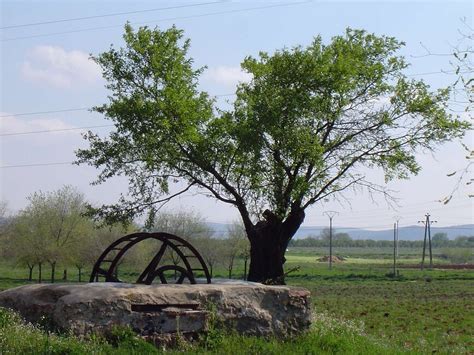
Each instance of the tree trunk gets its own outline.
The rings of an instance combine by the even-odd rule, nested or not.
[[[82,281],[81,278],[82,267],[77,267],[78,271],[78,282],[81,282]]]
[[[33,271],[35,265],[33,264],[30,265],[28,262],[27,266],[29,270],[29,274],[28,281],[32,281],[32,277]]]
[[[247,267],[248,259],[246,256],[244,259],[244,271],[243,280],[247,280]]]
[[[63,272],[63,278],[62,279],[63,281],[67,281],[67,269],[64,269]]]
[[[231,256],[229,261],[228,268],[228,278],[231,279],[232,279],[232,275],[234,260],[234,256]]]
[[[250,232],[248,231],[250,243],[250,264],[248,278],[249,281],[258,282],[269,284],[285,284],[284,264],[286,260],[284,256],[289,242],[296,232],[304,220],[305,215],[303,210],[292,211],[285,221],[281,221],[271,212],[267,210],[264,213],[265,221],[261,221],[256,224]]]
[[[56,262],[52,262],[51,264],[50,262],[51,268],[51,283],[54,283],[55,281],[55,270]]]
[[[42,264],[40,261],[38,264],[38,283],[42,283]]]
[[[274,284],[284,284],[284,272],[283,265],[285,261],[284,258],[284,253],[283,244],[279,239],[282,238],[268,230],[260,230],[257,237],[253,237],[250,242],[251,246],[250,253],[250,264],[248,278],[249,281]]]

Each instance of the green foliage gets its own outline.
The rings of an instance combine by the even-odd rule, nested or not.
[[[470,248],[445,248],[443,249],[442,250],[442,257],[443,257],[449,260],[453,263],[461,263],[459,264],[468,263],[473,263],[474,261],[474,249]]]
[[[50,263],[53,269],[58,262],[66,263],[71,261],[74,247],[81,244],[81,239],[88,235],[92,228],[91,221],[84,217],[85,207],[84,195],[71,186],[64,186],[53,192],[44,193],[40,191],[28,196],[29,203],[27,207],[14,217],[8,235],[7,241],[11,251],[10,257],[14,257],[17,262],[30,265]],[[51,280],[54,281],[54,273]]]
[[[360,30],[348,29],[344,35],[336,36],[326,45],[319,36],[307,47],[297,47],[245,58],[241,67],[252,76],[251,82],[239,84],[233,110],[220,111],[207,93],[198,90],[198,80],[203,68],[193,69],[193,60],[188,56],[189,40],[183,40],[183,32],[173,27],[167,30],[139,28],[136,32],[127,24],[124,35],[125,47],[120,49],[113,48],[93,58],[101,67],[110,93],[109,102],[94,109],[115,123],[116,130],[104,139],[90,132],[86,136],[91,148],[78,150],[78,163],[87,163],[103,170],[95,182],[100,183],[117,174],[129,177],[129,194],[120,198],[119,204],[93,209],[96,216],[111,222],[130,219],[149,210],[152,217],[160,205],[192,188],[197,188],[215,198],[238,208],[247,232],[253,227],[251,215],[259,216],[268,208],[279,221],[349,187],[361,187],[376,191],[382,190],[356,172],[362,166],[383,168],[387,179],[406,178],[420,170],[414,155],[421,148],[432,150],[437,144],[462,136],[469,125],[450,116],[445,109],[449,93],[445,89],[433,93],[423,81],[408,80],[402,72],[408,65],[397,53],[403,43],[391,37],[379,36]]]
[[[178,210],[180,211],[160,211],[155,217],[150,225],[150,231],[170,233],[186,239],[192,239],[212,236],[213,232],[211,228],[206,224],[206,220],[198,212]]]
[[[130,327],[116,325],[115,324],[107,335],[106,333],[105,339],[111,344],[115,346],[116,346],[120,343],[125,342],[133,343],[136,339],[136,335]]]
[[[393,240],[354,239],[350,238],[346,233],[334,233],[333,238],[333,245],[338,247],[355,248],[373,248],[386,248],[393,247]],[[470,249],[474,248],[474,237],[458,237],[453,240],[448,239],[444,233],[436,233],[432,239],[432,245],[434,248],[449,247],[456,247]],[[295,239],[290,242],[289,246],[294,247],[325,247],[329,246],[329,232],[324,229],[320,236],[317,237],[311,236],[304,238]],[[399,246],[402,248],[420,249],[423,244],[423,240],[399,240]]]
[[[383,345],[364,335],[355,333],[351,327],[350,322],[334,319],[330,316],[326,316],[323,322],[316,318],[313,328],[306,334],[290,339],[286,340],[271,338],[260,338],[247,336],[231,335],[224,335],[218,349],[203,349],[198,347],[193,349],[192,353],[203,354],[216,353],[239,354],[324,354],[375,354],[379,353],[390,354],[394,354],[403,353],[403,350],[391,345]]]
[[[86,353],[110,353],[108,347],[94,342],[84,342],[72,337],[64,337],[49,333],[43,331],[31,324],[23,322],[17,314],[5,309],[0,308],[0,348],[2,354],[75,354],[80,355]]]
[[[446,246],[450,244],[450,241],[446,233],[435,233],[432,238],[432,244],[435,248],[436,247]]]
[[[143,354],[154,353],[158,351],[152,344],[148,343],[142,339],[138,338],[136,334],[130,327],[114,325],[111,330],[105,337],[108,343],[115,347],[119,347],[122,351],[127,350],[139,354]]]
[[[308,333],[291,339],[260,338],[227,333],[223,330],[214,329],[212,338],[205,338],[194,344],[185,343],[179,347],[161,351],[145,341],[138,339],[131,330],[123,327],[114,329],[108,338],[111,343],[107,343],[103,339],[94,337],[90,340],[80,340],[73,337],[62,337],[44,332],[30,324],[25,324],[14,312],[0,309],[0,348],[3,354],[31,353],[40,354],[82,354],[86,353],[101,354],[132,354],[181,353],[184,349],[185,353],[202,354],[220,353],[233,354],[320,354],[343,353],[361,354],[374,353],[398,353],[402,351],[391,345],[383,345],[366,336],[361,329],[352,322],[336,319],[326,314],[321,315],[315,318],[312,328]]]
[[[0,308],[0,328],[4,328],[12,326],[13,324],[21,322],[21,319],[18,314],[7,310],[3,308]]]
[[[210,303],[207,306],[207,310],[209,311],[208,330],[200,336],[199,340],[200,342],[200,346],[204,348],[207,351],[216,351],[220,349],[224,340],[224,335],[223,331],[224,329],[219,321],[217,314],[217,310],[214,304]]]
[[[47,331],[30,323],[26,323],[15,313],[6,309],[0,308],[0,353],[5,354],[46,354],[50,355],[55,354],[75,354],[80,355],[88,353],[95,354],[154,354],[159,352],[154,346],[137,337],[135,333],[128,328],[124,327],[115,327],[111,332],[108,339],[110,343],[106,342],[104,338],[93,336],[88,340],[81,340],[73,336],[59,335]]]

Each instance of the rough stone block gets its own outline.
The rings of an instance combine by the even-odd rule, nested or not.
[[[284,337],[302,332],[308,329],[311,317],[309,296],[309,290],[284,286],[267,286],[255,283],[243,282],[220,282],[222,283],[187,285],[146,285],[114,283],[66,284],[39,284],[23,286],[0,292],[0,306],[16,310],[29,321],[36,322],[45,317],[56,327],[83,336],[95,332],[101,333],[106,332],[114,325],[127,325],[143,336],[176,333],[198,333],[207,330],[210,309],[212,309],[225,326],[236,330],[241,334]]]

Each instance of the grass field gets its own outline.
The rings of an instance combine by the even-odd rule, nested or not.
[[[385,259],[361,258],[348,258],[346,262],[339,264],[333,264],[333,269],[329,271],[326,263],[317,263],[314,256],[295,253],[289,253],[287,260],[288,267],[300,266],[300,269],[288,278],[288,284],[305,287],[311,290],[315,313],[325,312],[342,319],[359,321],[367,334],[413,352],[470,353],[474,352],[474,270],[455,270],[435,269],[422,271],[418,269],[401,269],[397,279],[387,275],[392,271],[392,265]],[[416,264],[420,260],[407,258],[405,263]]]
[[[218,337],[221,350],[226,352],[265,353],[373,353],[436,353],[474,354],[474,270],[426,269],[422,271],[418,268],[401,268],[398,277],[391,276],[392,267],[389,250],[340,250],[334,254],[346,256],[345,262],[334,264],[330,271],[327,264],[316,261],[325,251],[308,248],[293,248],[287,254],[286,270],[300,267],[297,271],[291,272],[286,279],[289,285],[306,287],[311,291],[314,311],[316,317],[315,325],[310,333],[291,342],[287,342],[223,335]],[[0,263],[0,290],[26,283],[27,270]],[[415,265],[420,263],[420,255],[409,250],[401,252],[400,265]],[[215,352],[203,342],[187,350],[194,353]],[[435,255],[434,263],[441,266],[447,262]],[[215,276],[226,277],[227,271],[219,268]],[[243,271],[240,263],[233,274],[241,275]],[[76,279],[75,270],[69,269],[69,279]],[[107,353],[110,349],[101,344],[100,352]]]

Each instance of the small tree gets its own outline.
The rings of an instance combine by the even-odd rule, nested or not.
[[[223,241],[221,240],[210,237],[203,237],[195,241],[197,247],[200,253],[207,265],[209,270],[210,276],[213,277],[215,267],[222,262],[223,256]]]
[[[190,211],[178,211],[176,212],[162,212],[157,214],[149,228],[154,231],[159,232],[163,232],[175,235],[191,242],[194,244],[193,240],[197,238],[203,238],[212,236],[213,232],[207,224],[202,216],[197,213]],[[168,249],[165,256],[176,266],[182,261],[180,257],[173,249]],[[155,249],[153,255],[158,251]],[[177,276],[177,272],[175,270],[175,277]]]
[[[82,215],[85,211],[85,202],[83,194],[68,185],[58,190],[50,193],[37,192],[28,197],[29,205],[21,211],[16,223],[15,237],[11,240],[17,250],[19,260],[28,260],[28,265],[38,264],[39,268],[45,261],[51,265],[51,282],[55,281],[56,267],[59,261],[67,262],[73,246],[76,240],[81,238],[85,234],[89,221]]]
[[[33,268],[38,265],[38,282],[42,283],[42,266],[46,261],[48,251],[46,238],[42,237],[42,227],[38,213],[32,206],[28,206],[26,210],[21,211],[14,219],[8,241],[10,253],[14,260],[21,265],[27,266],[29,270],[28,280],[32,281]]]
[[[87,230],[80,239],[75,239],[71,248],[70,258],[71,262],[76,268],[78,272],[78,281],[81,282],[84,269],[91,269],[103,251],[114,241],[127,234],[134,233],[137,229],[133,224],[126,228],[121,225],[105,226],[100,227],[96,225],[95,227],[92,222],[89,225]]]
[[[211,236],[213,232],[209,226],[206,223],[205,219],[198,213],[191,211],[178,211],[174,212],[164,211],[156,215],[152,223],[149,227],[150,230],[158,232],[166,232],[187,239],[192,239],[207,236]]]
[[[247,264],[245,259],[248,254],[249,245],[246,236],[244,227],[239,223],[232,223],[228,228],[227,239],[225,239],[223,247],[223,258],[228,271],[228,278],[231,279],[234,266],[235,260],[240,257],[244,258],[244,263]],[[244,277],[246,274],[246,264],[244,267]]]
[[[85,243],[83,245],[82,243],[78,245],[71,259],[72,264],[76,267],[78,273],[78,277],[77,281],[82,283],[82,275],[83,269],[89,265],[93,265],[94,261],[90,257],[91,253],[89,248],[90,244],[86,237],[84,240]]]
[[[6,201],[0,200],[0,257],[7,259],[9,256],[8,244],[8,239],[11,229],[12,222],[14,218],[8,215],[8,205]]]
[[[171,199],[193,188],[239,210],[251,248],[249,281],[284,283],[284,256],[288,244],[304,220],[307,208],[352,187],[366,188],[372,191],[386,193],[383,188],[366,179],[360,168],[383,168],[386,179],[407,178],[421,169],[414,158],[419,149],[434,150],[437,145],[462,135],[470,125],[448,115],[445,109],[450,90],[431,91],[423,81],[409,80],[402,72],[408,66],[403,58],[395,54],[403,44],[392,37],[378,36],[359,30],[348,29],[344,35],[335,37],[326,45],[319,36],[308,46],[279,50],[272,54],[260,53],[258,58],[246,57],[241,68],[251,75],[251,82],[239,84],[233,110],[218,111],[213,98],[198,89],[198,79],[204,68],[193,69],[193,60],[188,56],[189,40],[182,41],[183,32],[173,27],[167,30],[141,28],[136,32],[127,24],[124,35],[125,47],[118,50],[113,48],[93,58],[101,67],[110,92],[109,102],[93,109],[115,123],[117,129],[104,139],[90,132],[86,136],[91,148],[77,151],[78,163],[87,163],[103,170],[95,182],[100,183],[115,175],[124,175],[129,178],[130,194],[122,197],[117,204],[94,209],[96,216],[111,222],[130,219],[135,215],[154,210]]]
[[[432,238],[432,243],[434,247],[438,247],[447,246],[449,243],[449,239],[447,235],[447,233],[443,233],[440,232],[436,233],[435,233]]]

